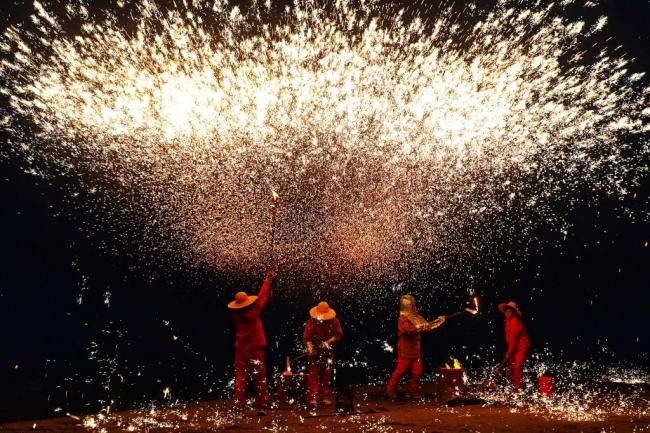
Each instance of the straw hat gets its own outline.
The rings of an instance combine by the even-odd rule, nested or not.
[[[310,309],[310,317],[320,320],[330,320],[336,317],[336,312],[330,308],[327,302],[320,302],[318,305]]]
[[[506,308],[510,308],[514,310],[516,314],[520,317],[522,316],[522,312],[519,309],[515,301],[510,301],[506,303],[502,303],[498,305],[498,308],[501,313],[505,314],[505,310]]]
[[[234,300],[228,303],[228,308],[233,309],[240,309],[246,307],[250,305],[256,301],[258,297],[253,295],[249,296],[243,291],[239,291],[241,292],[236,293]]]

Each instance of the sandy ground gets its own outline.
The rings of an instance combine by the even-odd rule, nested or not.
[[[92,432],[113,433],[132,432],[153,433],[262,432],[266,431],[275,432],[424,432],[428,433],[457,432],[587,432],[591,433],[614,432],[650,432],[650,416],[646,410],[644,415],[605,415],[595,421],[569,421],[556,414],[533,413],[529,410],[505,404],[473,405],[450,407],[431,401],[414,402],[410,401],[391,401],[376,399],[356,404],[357,414],[336,416],[332,407],[320,407],[317,411],[283,408],[268,411],[267,416],[258,416],[253,409],[241,416],[233,416],[230,412],[230,402],[218,401],[138,411],[114,412],[103,419],[99,416],[74,418],[70,417],[42,420],[0,424],[0,432],[25,433],[29,432],[40,433],[87,433]]]

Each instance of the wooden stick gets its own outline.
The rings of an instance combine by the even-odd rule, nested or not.
[[[461,310],[445,316],[445,320],[447,320],[461,315],[467,312],[465,310]]]
[[[271,212],[271,240],[270,251],[271,265],[272,269],[276,270],[276,261],[274,249],[275,241],[275,228],[277,209],[278,209],[277,204],[280,197],[272,189],[272,199],[270,208]]]
[[[273,204],[272,214],[271,219],[271,243],[270,248],[271,264],[271,268],[274,269],[276,268],[274,248],[275,240],[274,242],[275,236],[275,204]]]

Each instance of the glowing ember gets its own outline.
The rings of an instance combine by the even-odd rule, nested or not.
[[[283,373],[284,376],[291,376],[293,375],[291,367],[291,361],[289,356],[287,356],[286,359],[286,368],[284,372]]]
[[[170,253],[195,265],[230,271],[258,273],[265,262],[258,240],[265,238],[265,185],[275,185],[284,192],[287,210],[278,229],[278,262],[288,264],[293,271],[313,275],[390,276],[421,260],[458,270],[529,233],[538,220],[561,226],[552,202],[575,192],[580,187],[621,196],[646,164],[648,145],[628,141],[648,130],[648,92],[642,84],[643,74],[629,72],[629,60],[593,43],[592,36],[603,29],[607,19],[573,22],[557,17],[563,6],[539,4],[523,8],[518,1],[500,1],[486,16],[473,16],[474,7],[466,7],[456,23],[444,9],[437,19],[404,18],[403,12],[369,2],[296,2],[279,18],[273,17],[271,3],[257,4],[247,12],[221,1],[193,0],[168,8],[148,0],[116,1],[108,15],[94,14],[77,2],[65,3],[60,13],[36,1],[31,22],[9,27],[0,40],[5,55],[0,66],[1,87],[11,106],[3,112],[2,126],[11,137],[10,151],[21,155],[30,172],[73,175],[95,205],[156,232],[143,247]],[[596,60],[584,62],[586,51]]]

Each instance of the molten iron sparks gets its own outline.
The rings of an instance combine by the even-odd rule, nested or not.
[[[291,376],[293,375],[291,365],[291,360],[289,356],[286,357],[285,366],[286,368],[284,372],[283,373],[284,376]]]
[[[374,277],[392,275],[415,263],[424,261],[459,270],[530,233],[539,220],[562,226],[552,202],[572,195],[580,185],[622,196],[645,164],[649,147],[635,138],[648,130],[648,91],[642,84],[643,73],[630,73],[629,60],[593,42],[607,21],[571,21],[561,18],[562,6],[521,6],[521,2],[505,0],[477,19],[469,6],[455,22],[444,9],[436,19],[426,18],[416,10],[414,19],[407,21],[403,12],[371,2],[340,1],[324,6],[300,0],[276,17],[271,3],[254,3],[247,13],[222,1],[194,0],[166,8],[149,0],[118,1],[103,15],[75,2],[64,2],[60,13],[36,1],[31,22],[9,27],[0,40],[5,57],[0,66],[1,92],[8,100],[1,126],[12,136],[10,151],[19,154],[32,172],[75,176],[93,203],[107,211],[124,208],[127,217],[159,234],[149,238],[155,251],[168,250],[196,264],[225,271],[256,272],[265,261],[258,239],[264,239],[265,184],[273,184],[285,192],[286,209],[278,235],[278,261],[310,276],[327,273]]]
[[[472,303],[474,308],[468,308],[470,307],[465,308],[462,310],[447,316],[447,318],[451,318],[460,315],[465,312],[474,315],[478,314],[479,310],[478,304],[478,300],[477,296],[472,298]]]

